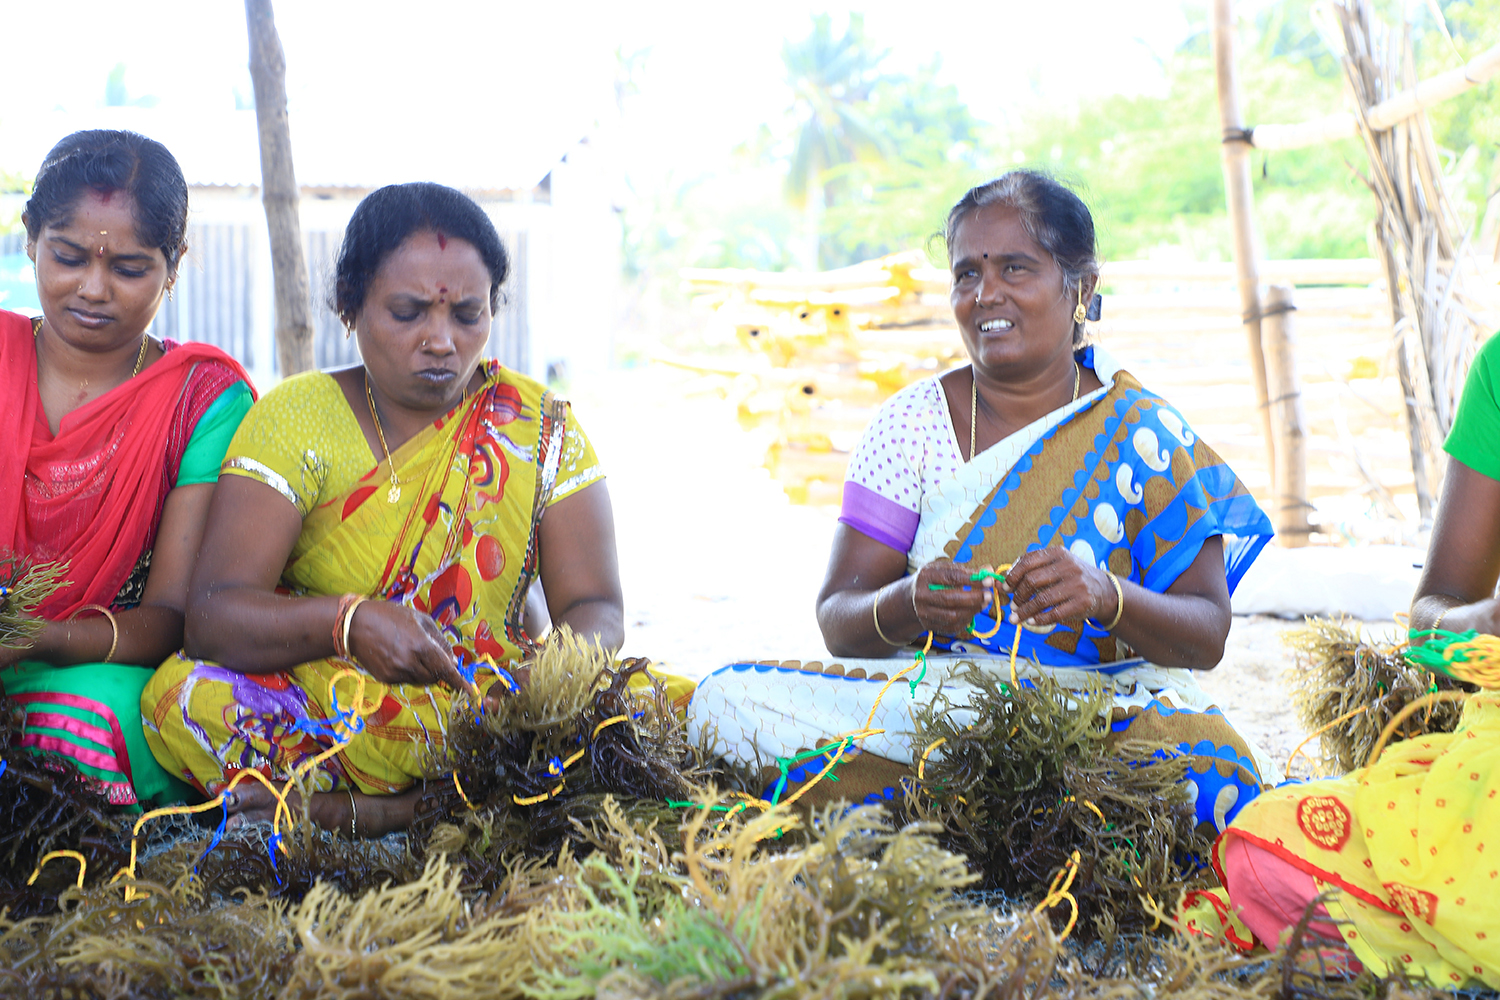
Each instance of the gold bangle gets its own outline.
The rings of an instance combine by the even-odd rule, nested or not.
[[[1438,631],[1445,616],[1453,609],[1463,605],[1451,605],[1445,608],[1441,611],[1433,622],[1429,629],[1431,631]]]
[[[112,637],[109,650],[101,662],[106,663],[111,662],[117,649],[119,633],[117,620],[111,611],[106,607],[95,604],[90,604],[79,608],[69,620],[76,619],[77,615],[87,610],[96,610],[102,613],[108,620],[112,629]]]
[[[354,612],[360,604],[369,599],[365,596],[348,592],[340,598],[333,629],[333,640],[335,656],[340,659],[354,661],[354,657],[349,647],[349,638]]]
[[[1113,585],[1117,595],[1117,610],[1115,615],[1108,625],[1101,625],[1095,620],[1094,624],[1106,632],[1112,631],[1118,624],[1123,614],[1123,588],[1117,576],[1112,571],[1104,570]]]
[[[349,830],[349,836],[351,841],[357,839],[357,805],[352,788],[346,786],[345,790],[351,805],[351,816]]]
[[[877,636],[888,645],[895,647],[899,647],[905,645],[905,643],[892,641],[886,636],[881,628],[878,618],[878,604],[881,592],[877,591],[872,602],[872,616]]]

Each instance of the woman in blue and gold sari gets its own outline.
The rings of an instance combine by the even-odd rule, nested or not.
[[[969,192],[951,211],[945,233],[952,267],[952,307],[972,365],[912,384],[884,403],[849,463],[839,527],[818,607],[820,629],[838,663],[733,664],[704,679],[688,708],[694,732],[713,730],[730,760],[786,759],[869,724],[885,731],[865,738],[859,757],[808,798],[891,799],[913,762],[911,707],[931,700],[939,684],[950,705],[963,705],[971,693],[959,662],[1010,676],[1012,648],[1020,675],[1046,673],[1075,690],[1101,684],[1112,691],[1112,732],[1173,745],[1193,757],[1199,819],[1221,828],[1260,788],[1270,765],[1213,707],[1191,672],[1218,664],[1230,626],[1230,592],[1272,534],[1269,521],[1232,471],[1165,401],[1145,389],[1101,348],[1080,346],[1099,276],[1091,214],[1074,193],[1043,175],[1018,170]],[[934,654],[920,683],[887,686],[884,681],[930,639]],[[783,795],[822,769],[820,759],[778,781]]]

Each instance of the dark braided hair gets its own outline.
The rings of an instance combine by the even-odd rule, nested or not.
[[[414,233],[432,231],[449,238],[463,239],[475,247],[491,275],[490,302],[492,313],[499,309],[501,287],[509,271],[509,257],[490,218],[474,200],[450,187],[427,181],[384,186],[369,194],[358,204],[346,228],[336,266],[336,279],[331,304],[336,314],[348,325],[363,306],[368,289],[383,261]]]
[[[87,188],[104,194],[123,190],[132,199],[137,239],[142,245],[159,248],[166,259],[169,277],[174,275],[186,247],[188,192],[182,169],[163,144],[132,131],[99,129],[74,132],[57,143],[47,155],[38,172],[32,193],[24,209],[29,240],[36,241],[44,227],[67,219]]]
[[[1074,296],[1083,279],[1100,274],[1100,262],[1097,256],[1094,223],[1088,208],[1072,190],[1051,177],[1033,170],[1018,169],[971,189],[950,210],[943,235],[950,257],[958,225],[970,214],[980,208],[998,204],[1016,209],[1029,236],[1051,255],[1062,271],[1065,295]],[[1074,342],[1081,341],[1084,330],[1082,323],[1074,323]]]

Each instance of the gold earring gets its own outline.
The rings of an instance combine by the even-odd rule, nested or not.
[[[1087,310],[1083,302],[1082,282],[1080,281],[1078,287],[1078,302],[1073,313],[1073,319],[1076,324],[1081,324],[1087,319]]]

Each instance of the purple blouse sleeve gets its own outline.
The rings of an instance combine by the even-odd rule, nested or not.
[[[920,464],[926,451],[927,401],[922,383],[897,393],[884,403],[865,431],[847,467],[839,521],[900,552],[909,553],[917,533],[922,489]]]

